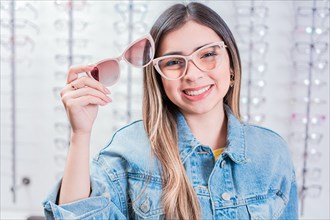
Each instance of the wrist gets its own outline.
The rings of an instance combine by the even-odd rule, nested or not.
[[[71,143],[74,144],[79,144],[79,145],[83,143],[85,144],[83,145],[89,145],[91,137],[91,132],[82,132],[72,131],[71,134]]]

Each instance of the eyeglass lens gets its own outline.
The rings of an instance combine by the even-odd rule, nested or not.
[[[153,46],[152,42],[148,38],[144,38],[134,43],[126,49],[122,56],[112,59],[107,59],[97,63],[95,68],[91,71],[90,75],[96,80],[100,82],[106,86],[111,86],[115,84],[119,78],[120,72],[119,61],[122,59],[126,60],[132,66],[141,68],[149,64],[154,57]]]
[[[205,47],[200,50],[196,51],[198,53],[193,55],[193,61],[196,66],[203,71],[209,71],[214,69],[220,65],[221,61],[221,48],[218,44],[213,46]],[[188,60],[181,56],[169,56],[159,60],[158,62],[158,66],[163,75],[170,79],[177,79],[184,75],[186,70]]]

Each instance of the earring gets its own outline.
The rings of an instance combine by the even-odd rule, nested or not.
[[[233,87],[234,86],[235,76],[233,71],[231,69],[230,74],[230,87]]]

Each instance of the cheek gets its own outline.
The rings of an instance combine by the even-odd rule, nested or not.
[[[171,101],[172,99],[172,98],[175,94],[177,90],[177,87],[175,81],[171,81],[164,79],[162,79],[162,81],[163,87],[167,96]]]
[[[214,79],[217,83],[218,84],[222,86],[224,86],[228,84],[229,86],[230,82],[230,73],[229,68],[227,71],[227,69],[225,70],[221,69],[215,72],[212,72],[210,75],[210,77]]]
[[[228,54],[226,53],[224,61],[222,65],[221,66],[218,77],[219,77],[219,82],[222,86],[224,89],[228,89],[228,88],[230,84],[230,67]]]

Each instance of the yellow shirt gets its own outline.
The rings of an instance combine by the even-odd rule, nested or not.
[[[213,151],[215,159],[216,161],[218,158],[224,150],[226,148],[220,148],[213,150]]]

